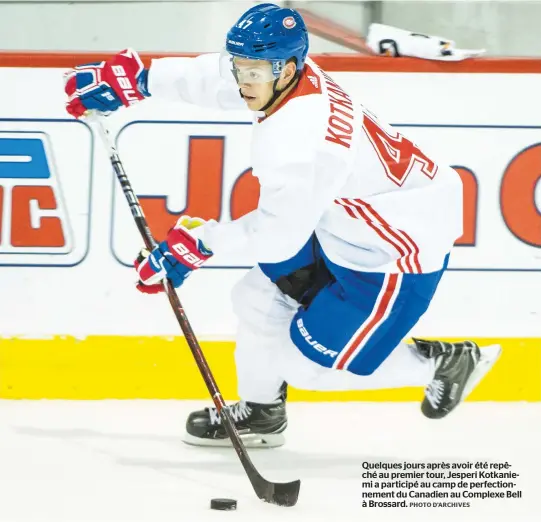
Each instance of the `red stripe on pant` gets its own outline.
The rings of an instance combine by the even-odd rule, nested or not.
[[[376,310],[372,318],[363,326],[361,330],[352,341],[349,347],[344,355],[339,355],[339,359],[335,367],[337,369],[342,370],[361,343],[371,335],[373,334],[379,324],[386,315],[390,306],[392,306],[393,298],[397,286],[399,275],[390,273],[381,300],[378,294],[379,304],[376,300]]]

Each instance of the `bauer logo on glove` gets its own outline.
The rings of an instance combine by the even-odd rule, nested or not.
[[[146,85],[148,73],[136,51],[126,49],[107,61],[82,65],[76,67],[65,74],[65,91],[69,98],[66,107],[67,112],[78,119],[90,109],[104,114],[108,114],[123,106],[129,106],[149,96]]]
[[[213,254],[194,233],[194,229],[201,226],[206,222],[202,219],[182,216],[168,234],[166,239],[160,243],[150,252],[146,249],[142,250],[134,264],[139,276],[139,281],[136,288],[143,293],[153,294],[165,291],[162,282],[165,278],[170,280],[175,288],[179,288],[193,270],[200,268]],[[199,231],[202,235],[203,228]]]
[[[206,260],[199,257],[188,249],[183,243],[179,243],[172,245],[172,249],[176,252],[177,256],[181,258],[185,263],[194,268],[199,268],[203,265]]]

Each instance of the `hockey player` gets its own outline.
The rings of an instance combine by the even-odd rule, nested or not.
[[[104,62],[77,67],[66,76],[67,110],[77,118],[91,110],[108,113],[151,96],[222,109],[246,108],[254,112],[251,165],[261,187],[258,208],[233,222],[221,223],[183,216],[154,251],[141,253],[136,262],[140,292],[155,293],[164,290],[159,282],[166,276],[179,288],[187,276],[216,254],[248,245],[257,263],[234,288],[232,300],[239,322],[235,354],[240,402],[231,406],[232,415],[247,444],[281,445],[286,424],[285,383],[310,390],[340,390],[427,386],[421,410],[429,418],[443,418],[461,402],[490,369],[501,351],[499,345],[481,349],[473,342],[449,343],[414,339],[413,346],[402,342],[427,309],[445,270],[454,241],[462,234],[462,183],[457,173],[446,165],[439,164],[405,136],[377,118],[307,56],[309,35],[298,12],[271,4],[261,4],[248,10],[228,32],[224,52],[191,58],[156,58],[146,70],[135,51],[127,50]],[[229,442],[215,408],[208,408],[188,416],[186,442],[202,445],[225,445]]]

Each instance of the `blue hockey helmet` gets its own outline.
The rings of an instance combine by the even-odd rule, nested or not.
[[[304,21],[299,13],[293,9],[283,8],[271,3],[264,3],[253,7],[244,13],[227,34],[226,43],[226,50],[231,56],[240,58],[266,60],[272,64],[272,72],[277,78],[288,60],[295,57],[297,73],[303,69],[309,47],[308,34]]]

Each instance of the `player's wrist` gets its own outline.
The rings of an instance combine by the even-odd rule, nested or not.
[[[209,257],[213,255],[212,249],[206,237],[206,233],[210,223],[210,227],[216,221],[210,220],[202,225],[192,229],[190,229],[190,234],[194,239],[197,245],[198,250],[204,255]]]

